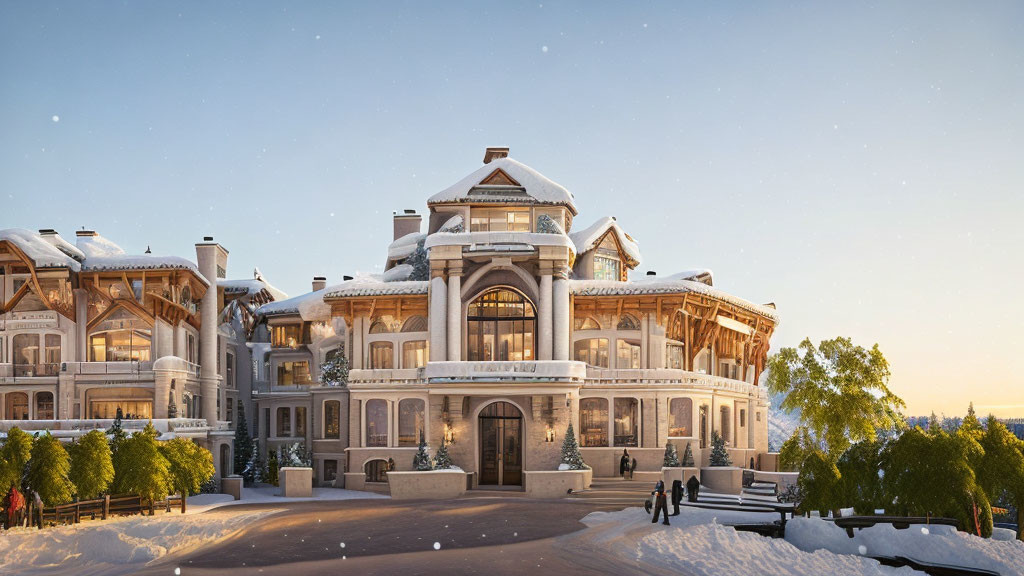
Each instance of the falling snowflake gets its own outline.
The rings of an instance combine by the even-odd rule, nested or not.
[[[860,555],[866,555],[867,553],[867,548],[865,545],[861,545],[858,547],[858,551]]]
[[[433,546],[434,550],[440,550],[441,546],[440,542],[434,542]]]
[[[56,123],[60,121],[60,117],[57,115],[53,115],[51,119],[52,119],[52,121]],[[546,47],[545,50],[546,52]]]
[[[546,46],[542,46],[541,50],[543,51],[541,52],[547,53],[548,51],[548,46],[544,45]]]

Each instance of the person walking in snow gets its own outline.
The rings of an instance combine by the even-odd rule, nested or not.
[[[682,480],[677,479],[673,481],[671,491],[671,502],[673,506],[673,511],[672,516],[676,516],[680,514],[680,506],[683,496],[683,489]]]
[[[629,471],[630,461],[630,457],[628,453],[628,450],[624,449],[622,457],[620,459],[620,478],[625,479],[627,471]]]
[[[653,515],[652,523],[656,523],[658,521],[659,513],[663,515],[663,525],[669,525],[669,519],[665,488],[663,480],[659,480],[656,484],[655,489],[652,493],[655,500],[654,514]]]
[[[25,508],[25,499],[15,486],[11,486],[11,488],[4,500],[4,506],[7,516],[7,528],[10,529],[20,524],[21,511]]]

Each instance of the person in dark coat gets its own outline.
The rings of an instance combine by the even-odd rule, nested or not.
[[[671,491],[671,502],[673,506],[673,511],[672,516],[676,516],[680,514],[680,506],[683,496],[683,486],[681,480],[673,480]]]
[[[633,473],[637,468],[637,462],[636,458],[632,458],[631,464],[629,468],[629,477],[631,481],[633,478]]]
[[[629,469],[630,463],[630,458],[628,452],[628,450],[624,449],[622,457],[620,459],[620,476],[624,479]]]
[[[656,523],[658,520],[659,514],[662,514],[664,519],[662,523],[665,525],[669,525],[667,500],[666,497],[665,488],[663,480],[659,480],[656,484],[655,489],[652,493],[655,500],[655,506],[653,516],[652,523]]]
[[[695,476],[691,476],[691,478],[687,481],[686,485],[687,491],[687,497],[689,502],[697,502],[700,487],[700,483]]]

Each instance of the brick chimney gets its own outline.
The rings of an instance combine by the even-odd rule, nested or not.
[[[489,164],[493,159],[506,158],[509,154],[509,147],[487,147],[485,153],[483,164]]]
[[[317,291],[326,288],[326,277],[320,276],[314,276],[312,282],[312,291]]]
[[[394,212],[394,234],[393,241],[411,233],[419,233],[421,226],[422,216],[416,213],[416,211],[411,209],[405,209],[402,214]]]

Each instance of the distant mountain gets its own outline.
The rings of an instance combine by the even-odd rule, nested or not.
[[[791,412],[786,412],[781,408],[781,404],[785,397],[785,394],[772,394],[770,397],[770,405],[768,419],[769,450],[774,452],[780,450],[783,443],[790,438],[795,430],[799,426],[800,416],[800,410],[796,409]]]

